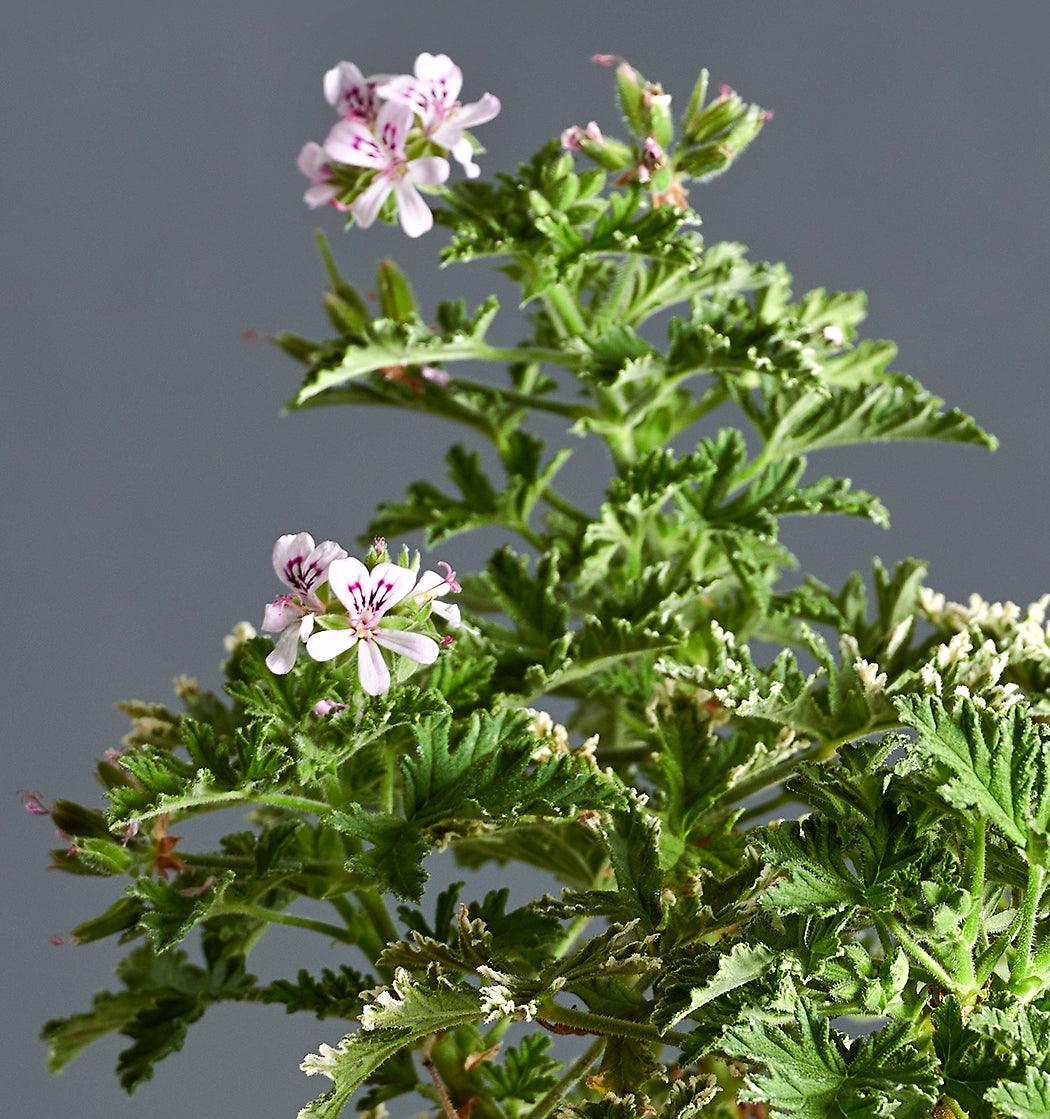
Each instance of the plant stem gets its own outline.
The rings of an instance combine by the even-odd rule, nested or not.
[[[546,296],[563,324],[571,333],[577,335],[586,334],[588,329],[575,298],[564,284],[555,284],[547,291]]]
[[[664,1034],[648,1023],[635,1021],[564,1007],[551,1001],[541,1004],[536,1018],[603,1036],[609,1035],[625,1037],[657,1043],[677,1044],[685,1041],[686,1035],[675,1031],[669,1031]]]
[[[563,401],[549,399],[538,394],[521,393],[516,390],[491,385],[458,376],[451,383],[456,387],[484,394],[492,398],[500,398],[508,402],[532,409],[558,415],[575,420],[594,415],[593,410],[585,405],[579,404],[574,405]]]
[[[973,825],[969,891],[971,895],[971,907],[962,929],[963,943],[960,947],[956,970],[958,981],[963,988],[971,988],[975,981],[973,951],[979,934],[983,905],[986,853],[986,823],[983,817],[977,816]]]
[[[398,931],[381,896],[374,891],[365,889],[355,890],[354,894],[366,915],[371,921],[383,943],[383,947],[400,939]]]
[[[566,1091],[582,1079],[600,1054],[606,1043],[606,1038],[599,1037],[569,1066],[565,1073],[551,1089],[541,1097],[528,1113],[527,1119],[544,1119],[551,1114],[557,1105],[564,1101]]]
[[[542,493],[542,500],[555,509],[581,524],[588,525],[592,523],[592,519],[589,515],[552,489],[548,488]]]
[[[936,978],[946,992],[956,992],[957,984],[941,964],[914,939],[893,917],[885,919],[885,924],[901,946],[910,955]],[[877,923],[881,918],[875,917]]]
[[[294,811],[310,812],[320,816],[328,814],[332,809],[329,804],[304,797],[278,793],[259,793],[250,795],[246,794],[242,799],[247,800],[254,800],[261,803]]]
[[[357,939],[347,930],[339,926],[307,917],[266,908],[249,903],[232,903],[222,903],[213,910],[212,915],[237,914],[248,916],[262,921],[297,927],[312,931],[346,944],[357,944]]]
[[[1044,868],[1031,857],[1029,864],[1028,878],[1021,913],[1021,920],[1010,977],[1011,985],[1015,987],[1031,972],[1035,926],[1043,886]]]

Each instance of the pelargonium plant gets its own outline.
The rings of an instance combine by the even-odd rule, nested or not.
[[[442,226],[445,264],[488,258],[519,287],[527,325],[500,326],[494,297],[471,313],[457,300],[421,312],[406,277],[390,260],[378,264],[376,316],[323,242],[332,337],[275,339],[307,372],[290,408],[383,405],[458,423],[502,465],[495,479],[469,444],[449,448],[450,489],[420,481],[379,509],[357,552],[301,531],[279,536],[272,559],[282,592],[262,612],[263,637],[243,622],[228,640],[223,696],[180,676],[177,704],[125,703],[132,733],[97,765],[106,807],[27,801],[60,830],[56,868],[116,880],[114,904],[71,931],[77,943],[113,936],[128,946],[114,991],[43,1031],[55,1070],[110,1031],[127,1037],[117,1074],[131,1092],[215,1002],[272,1003],[319,1018],[317,1047],[299,1066],[326,1089],[300,1116],[334,1119],[352,1102],[372,1117],[401,1096],[449,1119],[964,1116],[1043,1119],[1050,1114],[1050,634],[1047,605],[946,601],[914,559],[830,586],[803,576],[778,536],[783,516],[841,514],[886,524],[884,506],[843,478],[809,475],[808,458],[829,447],[921,438],[992,447],[978,424],[893,370],[894,345],[860,338],[864,295],[816,290],[794,298],[784,266],[750,261],[739,243],[704,244],[695,210],[703,182],[729,169],[770,117],[726,87],[711,97],[705,72],[677,114],[670,94],[610,55],[624,138],[574,123],[512,173],[480,178],[472,132],[500,110],[492,94],[463,104],[461,71],[444,55],[420,54],[412,75],[368,77],[345,61],[323,78],[336,118],[325,142],[302,149],[308,204],[342,211],[350,227],[397,221],[411,237]],[[337,946],[332,968],[265,982],[251,974],[249,953],[271,925],[287,925]],[[505,889],[478,896],[461,884],[424,898],[429,854],[448,848],[468,879],[485,864],[525,866],[548,893],[513,908]],[[448,539],[492,525],[514,540],[462,574],[390,542],[417,532],[435,557]],[[578,507],[560,486],[579,439],[598,439],[608,452],[609,480],[598,508]],[[193,843],[195,818],[223,809],[239,821],[213,851]],[[565,443],[549,450],[529,425],[539,415],[565,423]],[[746,431],[708,419],[725,404]]]

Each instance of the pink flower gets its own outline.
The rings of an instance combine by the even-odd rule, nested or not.
[[[50,815],[50,810],[44,803],[40,794],[22,790],[19,794],[22,804],[29,813],[36,816]]]
[[[298,168],[311,182],[302,199],[312,209],[334,202],[340,190],[330,181],[331,169],[326,160],[323,148],[313,140],[303,145],[297,159]]]
[[[350,209],[355,219],[363,229],[373,223],[388,195],[394,191],[401,226],[409,237],[418,237],[433,227],[433,217],[415,184],[437,184],[446,181],[450,167],[444,158],[429,156],[407,161],[405,143],[412,117],[411,110],[405,105],[389,102],[381,106],[376,119],[374,132],[360,121],[344,119],[333,127],[324,146],[325,155],[339,163],[373,169],[376,173],[371,183],[352,203]]]
[[[345,710],[347,705],[327,699],[321,699],[312,707],[312,713],[318,717],[325,717],[329,715],[337,714]]]
[[[446,54],[434,55],[423,52],[416,58],[413,76],[407,75],[396,77],[379,85],[378,92],[380,96],[406,106],[418,115],[426,135],[434,143],[448,151],[460,163],[468,177],[473,178],[480,174],[480,169],[473,161],[473,145],[465,133],[466,129],[492,120],[500,111],[500,102],[493,94],[485,93],[480,100],[465,105],[457,100],[463,81],[462,71]]]
[[[317,661],[328,661],[358,645],[358,676],[362,689],[369,695],[382,695],[390,688],[390,676],[380,646],[422,664],[432,664],[438,656],[438,644],[426,635],[385,627],[380,624],[386,613],[413,592],[417,578],[412,570],[390,563],[379,563],[370,572],[359,560],[349,557],[335,560],[328,569],[329,586],[348,611],[349,628],[326,630],[315,633],[307,640],[307,652]]]
[[[358,121],[370,126],[375,122],[379,106],[377,91],[378,86],[389,79],[389,75],[374,75],[366,79],[354,63],[342,61],[324,74],[323,85],[325,98],[344,119]]]
[[[429,382],[439,388],[444,388],[448,386],[451,380],[450,375],[447,371],[433,366],[426,365],[421,368],[420,372],[423,379]]]
[[[273,551],[273,565],[278,578],[293,593],[280,595],[266,606],[262,629],[270,633],[279,633],[273,651],[266,657],[266,665],[277,675],[288,674],[296,660],[299,642],[307,639],[312,632],[316,614],[324,612],[324,606],[317,597],[316,591],[327,580],[330,563],[346,557],[347,553],[334,541],[325,541],[317,546],[309,533],[283,535],[276,541]]]
[[[457,604],[436,601],[449,593],[455,594],[460,592],[462,588],[456,579],[456,573],[447,562],[441,561],[436,565],[444,570],[444,575],[429,569],[423,573],[416,584],[413,594],[416,600],[421,603],[429,603],[433,614],[444,619],[454,629],[462,628],[471,633],[478,633],[478,631],[462,622],[460,610]]]
[[[567,150],[580,150],[581,146],[580,140],[585,138],[593,143],[600,144],[604,140],[599,125],[594,121],[590,121],[584,130],[575,125],[571,126],[563,131],[560,136],[560,141],[563,148]]]

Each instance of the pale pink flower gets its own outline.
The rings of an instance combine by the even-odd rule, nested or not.
[[[433,366],[426,365],[421,368],[420,372],[423,379],[429,382],[439,388],[444,388],[448,386],[451,380],[450,375],[447,371]]]
[[[637,169],[638,182],[647,183],[651,180],[652,172],[664,166],[666,161],[665,154],[660,144],[650,135],[644,142],[640,159]]]
[[[594,121],[590,121],[584,130],[576,125],[571,126],[563,131],[560,136],[560,141],[563,148],[567,150],[581,150],[581,139],[586,139],[594,143],[599,144],[603,142],[603,137],[599,125]]]
[[[329,586],[348,611],[349,628],[326,630],[315,633],[307,640],[307,652],[317,661],[328,661],[357,646],[358,650],[358,676],[362,689],[369,695],[381,695],[390,688],[390,676],[380,646],[419,663],[432,664],[438,656],[438,644],[426,635],[381,626],[386,613],[413,592],[417,578],[412,570],[390,563],[378,563],[370,572],[359,560],[349,557],[335,560],[328,569]]]
[[[446,181],[450,167],[445,159],[433,155],[407,161],[405,145],[413,114],[407,106],[389,101],[379,109],[373,131],[358,120],[343,120],[333,127],[324,146],[325,155],[339,163],[372,169],[376,172],[372,182],[352,203],[350,209],[357,223],[364,229],[372,225],[389,193],[394,192],[401,226],[408,236],[417,237],[431,229],[434,221],[431,213],[415,184],[437,184]]]
[[[312,141],[305,143],[300,151],[297,160],[298,169],[311,181],[303,197],[304,202],[312,209],[334,202],[339,192],[338,187],[330,181],[331,169],[326,160],[324,149],[317,142]]]
[[[454,629],[462,628],[469,632],[477,634],[477,630],[463,623],[458,605],[439,601],[444,595],[459,593],[462,589],[456,578],[456,573],[447,562],[441,561],[437,566],[444,569],[444,575],[430,569],[423,573],[416,584],[413,594],[417,602],[430,604],[432,613],[442,618]]]
[[[315,616],[325,610],[317,595],[317,589],[327,580],[330,563],[346,557],[346,551],[333,541],[325,541],[317,546],[309,533],[283,535],[276,541],[273,551],[273,565],[278,578],[293,593],[280,595],[266,606],[262,629],[267,632],[279,634],[273,650],[266,658],[266,664],[274,674],[283,675],[289,673],[296,660],[300,641],[306,641],[313,629]]]
[[[29,813],[36,816],[50,815],[50,810],[45,804],[40,794],[23,790],[19,794],[22,804]]]
[[[316,702],[312,709],[312,713],[318,717],[325,717],[330,715],[337,714],[345,710],[347,705],[325,698]]]
[[[414,67],[414,76],[404,75],[393,78],[379,86],[378,92],[381,97],[406,106],[418,115],[425,133],[432,142],[450,152],[470,178],[478,177],[481,169],[473,162],[473,145],[464,132],[471,127],[491,121],[500,111],[500,101],[493,95],[487,92],[478,101],[464,105],[457,100],[463,81],[462,71],[446,54],[434,55],[424,52],[417,57]]]
[[[344,119],[358,121],[371,126],[375,122],[380,103],[377,94],[377,87],[389,79],[389,75],[376,75],[365,78],[357,66],[350,62],[342,61],[324,74],[323,87],[325,98]]]

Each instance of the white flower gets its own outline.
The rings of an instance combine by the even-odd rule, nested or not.
[[[358,674],[362,690],[371,695],[381,695],[390,688],[390,676],[379,646],[423,664],[432,664],[438,656],[438,644],[426,635],[380,626],[383,616],[412,592],[416,582],[415,572],[391,563],[379,563],[370,571],[357,559],[349,557],[335,560],[328,569],[329,586],[348,611],[349,628],[328,630],[312,634],[307,641],[307,652],[317,661],[331,660],[358,645]]]
[[[462,71],[446,54],[434,55],[424,52],[416,58],[413,76],[407,75],[396,77],[380,85],[378,91],[380,96],[405,106],[419,115],[425,133],[432,142],[450,152],[461,165],[469,178],[480,175],[480,170],[473,160],[473,147],[469,138],[464,135],[466,129],[492,120],[500,111],[500,101],[488,92],[478,101],[464,105],[457,100],[463,81]]]
[[[375,122],[379,106],[377,91],[379,85],[389,80],[390,75],[376,75],[365,78],[357,66],[350,62],[342,61],[324,74],[323,87],[325,98],[344,119],[359,121],[370,126]]]
[[[352,203],[350,209],[355,219],[363,229],[373,223],[388,195],[394,191],[401,226],[408,236],[417,237],[431,229],[434,221],[431,213],[415,184],[437,184],[445,181],[449,173],[448,161],[431,155],[408,161],[405,154],[405,143],[412,119],[411,109],[405,105],[389,101],[379,109],[373,131],[359,120],[342,120],[333,127],[324,145],[325,156],[339,163],[373,169],[376,173],[371,183]]]
[[[437,601],[437,599],[450,593],[459,593],[462,587],[456,580],[456,573],[447,562],[441,561],[437,566],[444,569],[444,575],[432,570],[427,570],[420,577],[413,592],[414,598],[420,603],[430,603],[432,613],[444,619],[452,629],[462,628],[471,633],[478,634],[478,630],[463,623],[458,605]]]
[[[316,614],[323,612],[324,606],[317,597],[316,591],[327,579],[331,562],[347,557],[345,550],[333,541],[325,541],[317,546],[309,533],[283,535],[276,541],[273,551],[273,565],[278,578],[293,593],[280,595],[266,606],[262,629],[267,632],[280,634],[273,650],[266,659],[267,666],[276,674],[283,675],[290,671],[296,660],[300,640],[305,641],[312,631]]]
[[[303,196],[304,202],[312,209],[331,203],[337,198],[339,191],[338,187],[330,181],[331,169],[326,160],[324,149],[313,140],[303,145],[298,155],[297,164],[300,171],[310,180],[310,184]]]

